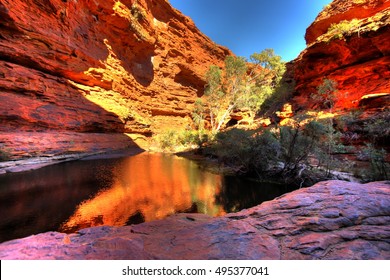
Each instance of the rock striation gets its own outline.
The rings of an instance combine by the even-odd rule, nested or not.
[[[221,64],[230,51],[217,45],[199,31],[191,20],[170,6],[166,0],[12,0],[0,0],[0,148],[7,151],[15,158],[51,153],[46,149],[62,152],[69,150],[69,143],[73,143],[85,152],[91,150],[90,144],[84,144],[83,137],[90,133],[140,134],[148,136],[168,126],[182,126],[187,125],[194,100],[202,94],[205,83],[204,74],[211,64]],[[123,148],[123,139],[127,139],[128,146],[133,144],[130,138],[114,136],[109,147]],[[23,138],[27,132],[31,142],[28,151],[23,152],[24,144],[13,140]],[[43,137],[49,142],[43,150],[36,140]],[[50,142],[57,143],[60,137],[64,145],[54,145],[50,148]]]
[[[315,103],[309,96],[317,91],[317,87],[326,79],[334,80],[337,84],[338,91],[336,97],[335,109],[354,109],[358,108],[365,109],[364,102],[360,102],[363,96],[374,94],[390,94],[390,43],[388,39],[390,34],[390,0],[373,0],[351,1],[335,0],[324,9],[306,31],[306,37],[307,47],[289,67],[296,82],[294,101],[294,108],[310,109],[318,108],[319,104]],[[373,107],[368,108],[372,110],[379,110],[388,109],[390,104],[387,99]]]
[[[312,187],[298,190],[250,209],[216,218],[212,218],[199,214],[179,214],[163,220],[123,227],[96,227],[81,230],[74,234],[50,232],[6,242],[0,244],[0,259],[7,259],[271,259],[275,260],[284,259],[390,259],[390,182],[375,182],[363,184],[340,181],[328,181],[318,183]]]

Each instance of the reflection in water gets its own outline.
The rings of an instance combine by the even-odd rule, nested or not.
[[[262,184],[237,177],[225,177],[207,172],[198,167],[196,163],[186,159],[170,155],[142,153],[138,155],[124,158],[67,162],[28,172],[0,175],[0,242],[52,230],[68,232],[72,232],[82,228],[99,225],[129,225],[163,218],[174,213],[185,212],[204,213],[212,216],[216,216],[250,207],[275,197],[290,190],[284,186],[268,184]]]
[[[100,189],[112,184],[111,170],[115,167],[117,160],[106,160],[104,161],[77,161],[54,165],[28,172],[14,173],[4,174],[0,175],[0,242],[11,239],[22,237],[47,231],[57,230],[61,223],[69,217],[80,202],[96,194]]]
[[[243,209],[255,206],[262,202],[271,200],[285,193],[290,192],[296,189],[295,187],[288,186],[270,182],[264,182],[260,183],[252,179],[232,176],[227,176],[221,179],[223,187],[220,193],[216,193],[216,203],[222,205],[227,213],[236,212]]]
[[[192,162],[178,157],[160,154],[149,154],[145,153],[123,160],[113,171],[113,180],[112,185],[102,190],[92,198],[85,201],[78,206],[75,212],[61,227],[60,231],[74,231],[81,228],[99,225],[111,225],[120,226],[133,223],[156,220],[178,212],[187,212],[193,209],[214,216],[223,214],[224,212],[221,206],[215,204],[215,194],[220,192],[221,184],[221,176],[202,171]]]

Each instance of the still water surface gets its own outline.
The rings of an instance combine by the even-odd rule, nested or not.
[[[179,212],[204,213],[214,217],[253,206],[292,190],[280,185],[259,183],[238,177],[229,177],[218,175],[205,171],[194,162],[187,159],[171,155],[143,153],[135,156],[113,159],[104,159],[69,162],[50,166],[33,171],[0,175],[0,242],[48,231],[73,232],[83,228],[101,225],[112,225],[119,226],[133,224],[160,219]]]

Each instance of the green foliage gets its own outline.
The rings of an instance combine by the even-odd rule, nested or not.
[[[206,95],[213,95],[224,94],[221,90],[222,76],[222,71],[218,66],[212,65],[211,65],[207,73],[206,74],[206,78],[207,82],[206,89],[205,91]]]
[[[278,85],[285,70],[285,66],[280,56],[276,56],[272,49],[267,49],[260,53],[256,53],[251,56],[252,65],[248,63],[245,58],[241,57],[227,56],[225,60],[225,65],[222,70],[218,66],[212,65],[206,74],[206,82],[205,95],[202,101],[197,102],[194,107],[193,117],[196,126],[199,126],[202,120],[209,119],[211,130],[214,134],[218,133],[225,124],[233,110],[249,110],[250,114],[254,116],[259,109],[261,105],[272,93]]]
[[[256,53],[250,57],[252,61],[261,65],[264,69],[268,69],[268,71],[263,71],[257,79],[257,85],[259,89],[257,94],[260,98],[258,105],[257,110],[265,114],[268,112],[275,112],[285,103],[286,103],[294,90],[295,86],[295,82],[293,80],[289,80],[284,76],[286,69],[286,67],[280,56],[275,55],[273,49],[267,49],[260,53]]]
[[[334,81],[329,79],[324,79],[322,84],[317,87],[317,93],[312,94],[311,97],[314,101],[315,100],[319,108],[325,109],[329,109],[333,108],[336,99],[335,94],[337,91],[337,82]]]
[[[346,147],[342,144],[340,139],[341,133],[337,132],[329,122],[310,121],[303,125],[296,123],[292,126],[282,126],[275,130],[267,129],[260,131],[249,131],[234,129],[218,133],[215,138],[214,142],[209,146],[207,150],[209,154],[214,155],[224,164],[233,168],[237,173],[251,175],[257,174],[257,176],[263,178],[273,176],[279,179],[283,179],[294,184],[302,185],[306,182],[312,182],[329,177],[332,171],[341,166],[339,161],[335,159],[334,154],[346,151]]]
[[[257,65],[259,65],[265,69],[269,70],[274,76],[274,81],[273,86],[277,85],[281,79],[286,69],[285,63],[283,62],[281,57],[275,54],[273,49],[266,49],[259,53],[254,53],[250,58],[253,63]]]
[[[270,112],[274,112],[280,109],[285,103],[289,101],[294,91],[295,85],[295,80],[287,81],[283,78],[280,82],[274,89],[270,88],[263,94],[264,98],[259,107],[261,112],[265,115]]]
[[[160,134],[156,137],[157,142],[160,148],[166,151],[176,151],[185,149],[189,147],[195,146],[199,147],[208,141],[210,137],[206,130],[201,129],[197,130],[185,129],[187,130],[176,131],[178,130],[168,130]]]
[[[390,137],[389,116],[388,112],[385,111],[380,114],[376,116],[363,122],[362,127],[362,131],[363,135],[367,140],[366,146],[358,153],[358,158],[365,161],[368,161],[370,165],[369,170],[360,174],[365,180],[386,180],[390,179],[390,165],[386,160],[388,153],[384,148],[380,147],[384,145],[388,145],[388,140]]]
[[[388,180],[390,175],[390,166],[386,159],[388,156],[387,150],[382,147],[388,146],[388,141],[390,138],[390,129],[389,125],[390,114],[385,110],[375,115],[368,119],[362,120],[364,117],[363,111],[357,110],[345,116],[340,120],[338,120],[338,124],[344,125],[348,130],[342,136],[343,142],[351,145],[358,144],[362,141],[366,142],[364,147],[358,151],[356,155],[358,160],[361,161],[368,162],[370,166],[366,167],[362,164],[355,171],[355,176],[359,177],[365,181],[380,180]],[[353,145],[348,147],[353,148]]]
[[[274,172],[278,173],[279,178],[289,178],[296,179],[301,178],[303,170],[307,170],[311,164],[312,158],[323,159],[317,165],[328,164],[325,160],[327,153],[328,146],[326,143],[328,131],[326,125],[313,121],[303,126],[284,126],[279,128],[275,133],[268,129],[256,132],[236,129],[218,133],[213,144],[209,148],[208,152],[216,156],[219,160],[228,166],[232,166],[236,168],[238,173],[247,174],[256,174],[260,177],[268,174]]]
[[[247,69],[246,61],[244,57],[227,56],[225,60],[225,73],[228,85],[232,86],[232,87],[240,83],[246,73]]]
[[[359,156],[368,160],[370,164],[370,168],[369,173],[365,174],[366,180],[389,180],[390,165],[386,161],[387,152],[383,149],[377,149],[373,144],[369,143],[363,148]]]
[[[316,156],[317,158],[323,156],[324,147],[323,146],[325,136],[327,132],[324,125],[313,120],[304,126],[298,124],[294,127],[288,126],[281,127],[279,137],[282,149],[281,156],[281,160],[284,164],[284,167],[282,171],[283,176],[288,177],[295,177],[305,165],[309,165],[310,156]]]
[[[209,136],[207,132],[204,130],[184,130],[179,134],[179,138],[178,139],[180,144],[184,146],[195,145],[199,147],[201,146],[209,140]]]
[[[211,129],[215,134],[221,129],[224,124],[226,119],[245,97],[246,92],[243,89],[244,76],[245,76],[247,69],[245,58],[229,56],[225,60],[225,67],[223,72],[218,66],[211,65],[209,70],[206,74],[207,83],[205,93],[205,110],[210,118]],[[195,110],[200,111],[198,106]]]
[[[258,172],[266,171],[271,165],[276,163],[280,149],[280,147],[275,135],[267,131],[254,134],[254,132],[236,129],[232,129],[228,131],[221,132],[216,135],[214,144],[209,148],[209,152],[217,156],[219,160],[229,166],[235,167],[237,172],[243,174],[254,173],[261,174]]]
[[[349,34],[352,30],[358,27],[360,22],[358,19],[353,19],[349,21],[347,20],[340,21],[339,23],[333,23],[328,29],[327,34],[330,34],[331,38],[329,39],[343,39],[345,35]]]
[[[390,131],[389,120],[384,118],[377,118],[369,120],[368,120],[364,123],[363,128],[364,132],[368,135],[370,142],[374,144],[378,144],[379,143],[381,139],[386,139],[390,138]]]
[[[385,150],[376,147],[386,142],[390,135],[390,129],[387,124],[390,115],[383,111],[380,118],[376,117],[363,123],[360,119],[361,112],[357,111],[342,119],[328,118],[317,121],[306,122],[305,117],[291,126],[283,126],[272,130],[268,129],[260,132],[247,131],[234,129],[216,134],[215,140],[208,149],[211,154],[217,156],[220,161],[242,174],[256,174],[260,177],[276,176],[289,181],[301,184],[309,182],[313,183],[331,176],[331,171],[342,168],[341,162],[335,155],[350,152],[354,147],[345,146],[346,133],[342,129],[347,125],[360,126],[359,131],[369,135],[370,142],[361,153],[361,157],[370,162],[370,169],[368,173],[361,176],[366,180],[389,179],[389,165],[386,161],[387,154]],[[318,107],[332,111],[336,101],[337,83],[329,79],[324,79],[323,83],[317,88],[317,92],[311,96],[317,102]],[[349,144],[361,136],[348,130],[350,134]],[[283,82],[276,87],[288,93],[290,84],[286,83],[282,89]],[[348,163],[344,160],[343,166]]]
[[[202,101],[203,100],[199,98],[195,101],[194,105],[194,109],[192,113],[192,118],[195,125],[196,129],[201,130],[203,130],[205,125],[204,126],[204,121],[206,117],[205,106]]]
[[[158,135],[157,137],[157,141],[162,149],[170,149],[176,146],[178,142],[178,138],[176,132],[173,130],[169,130],[165,132]]]

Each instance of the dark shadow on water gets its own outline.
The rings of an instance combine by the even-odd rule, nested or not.
[[[46,231],[54,231],[58,229],[62,222],[68,218],[74,211],[78,204],[94,195],[102,188],[111,184],[113,180],[112,171],[118,160],[106,160],[104,165],[91,161],[78,161],[49,166],[38,170],[19,173],[13,173],[0,175],[0,211],[2,214],[0,220],[0,242],[10,239],[18,238]]]
[[[260,204],[262,202],[271,200],[285,193],[295,190],[297,188],[281,184],[270,182],[261,182],[243,177],[231,176],[225,176],[223,179],[223,187],[221,193],[216,195],[216,201],[223,206],[224,209],[227,213],[236,212],[240,210],[250,208]]]

